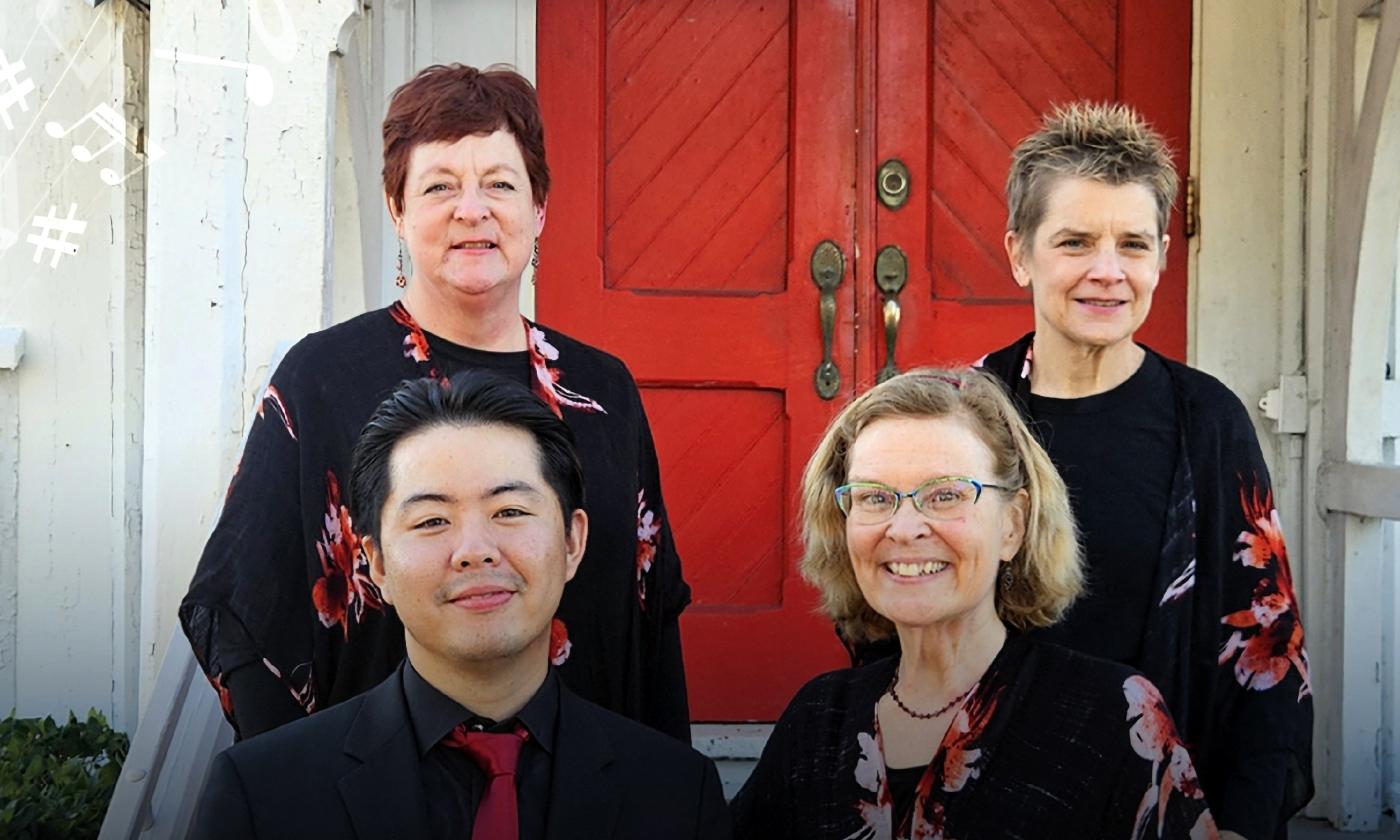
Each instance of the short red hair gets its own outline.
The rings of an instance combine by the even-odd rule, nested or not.
[[[504,130],[513,134],[525,163],[535,206],[544,206],[550,182],[537,95],[532,83],[506,65],[495,65],[483,71],[461,64],[429,66],[393,92],[383,126],[384,186],[394,212],[402,214],[405,186],[411,152],[419,144],[444,141],[455,142],[465,136]]]

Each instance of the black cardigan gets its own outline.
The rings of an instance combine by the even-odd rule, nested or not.
[[[1180,434],[1161,553],[1155,568],[1156,607],[1148,619],[1138,668],[1160,688],[1193,754],[1207,798],[1220,828],[1257,840],[1283,836],[1287,820],[1313,796],[1311,768],[1312,701],[1308,664],[1296,595],[1267,471],[1253,426],[1240,400],[1214,377],[1159,355],[1171,376]],[[1029,401],[1033,333],[986,357],[982,366],[1002,379],[1024,415]],[[1089,573],[1101,558],[1088,557]]]
[[[905,825],[895,826],[875,707],[897,667],[897,656],[815,678],[798,693],[776,726],[751,777],[732,802],[737,837],[754,840],[865,840],[966,838],[1180,838],[1213,836],[1214,827],[1189,757],[1154,686],[1126,667],[1013,633],[959,711],[917,787],[912,812]]]

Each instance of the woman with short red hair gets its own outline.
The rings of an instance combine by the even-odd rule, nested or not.
[[[637,387],[622,361],[520,316],[517,301],[524,267],[538,263],[550,179],[536,94],[529,82],[511,69],[437,65],[424,70],[394,93],[383,125],[385,198],[400,244],[397,285],[405,289],[401,301],[305,337],[287,353],[263,395],[225,504],[180,610],[182,626],[241,738],[253,735],[353,696],[383,680],[404,659],[403,629],[372,583],[343,494],[353,444],[372,411],[402,380],[424,377],[442,379],[462,369],[487,369],[526,385],[568,423],[578,441],[590,524],[588,551],[562,602],[552,633],[551,657],[565,683],[586,699],[688,741],[688,714],[677,619],[689,600],[663,504],[656,455]]]

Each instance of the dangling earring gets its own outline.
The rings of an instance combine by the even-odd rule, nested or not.
[[[1006,562],[1001,577],[1001,588],[1004,593],[1010,590],[1014,582],[1014,578],[1010,562]]]
[[[403,263],[403,244],[401,239],[398,245],[398,251],[396,267],[397,269],[397,275],[395,281],[396,286],[400,288],[406,287],[406,278],[404,274]]]
[[[532,270],[532,276],[531,281],[533,286],[536,283],[538,274],[538,267],[540,259],[540,254],[539,239],[534,240],[532,256],[530,263]]]

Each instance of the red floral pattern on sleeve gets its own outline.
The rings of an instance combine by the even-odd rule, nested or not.
[[[658,549],[659,535],[662,523],[652,510],[648,509],[644,489],[638,491],[636,575],[638,601],[642,608],[646,609],[646,575],[652,568]]]
[[[282,421],[287,433],[293,440],[297,440],[297,435],[294,429],[290,414],[286,407],[278,390],[275,386],[269,384],[265,389],[258,405],[257,412],[259,419],[263,419],[265,414],[265,408],[269,402]]]
[[[957,710],[936,754],[916,787],[915,800],[909,819],[907,836],[913,840],[953,840],[945,834],[946,805],[941,794],[959,792],[979,776],[987,757],[979,744],[997,708],[1002,689],[983,691],[976,686],[966,703]],[[862,820],[862,826],[843,840],[883,840],[893,837],[893,804],[886,777],[882,737],[877,716],[874,735],[858,733],[861,756],[855,771],[857,784],[874,795],[874,800],[856,802]]]
[[[564,622],[557,617],[552,620],[550,631],[550,641],[549,654],[551,664],[557,667],[563,665],[568,659],[572,650],[572,643],[569,638],[567,628]]]
[[[1222,667],[1234,659],[1234,676],[1242,687],[1260,691],[1272,688],[1285,678],[1291,669],[1296,669],[1301,679],[1298,701],[1311,694],[1308,658],[1303,645],[1303,633],[1280,521],[1269,490],[1260,498],[1257,480],[1252,492],[1241,491],[1241,501],[1247,526],[1237,539],[1237,551],[1232,559],[1246,567],[1263,573],[1255,582],[1249,606],[1223,616],[1222,623],[1235,629],[1222,647],[1218,660]]]
[[[341,502],[338,482],[333,472],[328,470],[326,475],[327,491],[327,507],[321,537],[316,546],[323,573],[312,588],[312,598],[322,625],[329,628],[339,625],[348,640],[350,620],[361,621],[366,608],[382,609],[381,595],[369,575],[367,559],[362,551],[360,536],[355,533],[348,509]]]
[[[549,362],[558,362],[560,358],[559,350],[551,344],[542,330],[526,321],[524,325],[527,335],[527,342],[534,379],[533,389],[550,407],[556,415],[562,417],[562,407],[566,406],[583,412],[607,414],[606,410],[595,400],[560,385],[561,370],[549,366]]]
[[[421,363],[430,361],[430,349],[424,332],[411,315],[401,303],[396,303],[389,308],[390,316],[398,323],[406,328],[408,332],[403,341],[403,356]]]
[[[1122,684],[1127,703],[1127,720],[1131,722],[1129,737],[1134,753],[1152,763],[1151,782],[1142,797],[1134,824],[1132,838],[1162,837],[1172,795],[1176,794],[1202,802],[1202,810],[1190,833],[1190,838],[1217,838],[1217,830],[1209,811],[1204,808],[1204,794],[1187,748],[1178,735],[1164,700],[1154,685],[1144,677],[1134,674]],[[1152,833],[1154,805],[1156,830]]]
[[[269,672],[286,686],[293,698],[308,715],[316,711],[317,704],[311,663],[303,663],[292,670],[288,677],[284,677],[281,671],[269,660],[264,658],[263,663]],[[305,674],[304,679],[296,680],[289,678],[301,673]]]

